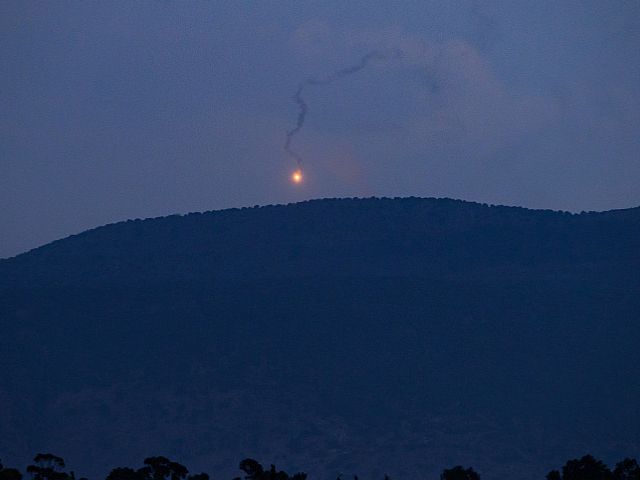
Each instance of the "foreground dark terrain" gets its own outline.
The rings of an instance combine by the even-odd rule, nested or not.
[[[640,480],[640,465],[634,458],[626,458],[617,463],[612,470],[603,462],[590,455],[584,455],[583,457],[570,460],[560,469],[551,470],[545,477],[546,480]],[[210,480],[211,476],[207,472],[191,473],[187,467],[164,456],[152,456],[144,459],[143,466],[139,468],[123,467],[115,467],[110,471],[105,480]],[[35,480],[73,480],[77,478],[74,471],[65,471],[67,466],[63,458],[50,453],[39,453],[33,459],[33,463],[26,467],[26,472]],[[272,464],[267,469],[254,459],[246,458],[239,463],[238,468],[243,472],[243,476],[234,478],[233,480],[292,480],[307,480],[306,472],[298,472],[291,475]],[[481,475],[471,467],[457,466],[443,470],[439,477],[440,480],[481,480]],[[25,477],[17,468],[5,467],[0,463],[0,480],[21,480]],[[383,480],[392,480],[386,474]],[[358,476],[354,474],[352,480],[358,480]],[[87,480],[85,476],[78,480]],[[341,479],[342,474],[336,478]]]
[[[487,480],[503,478],[538,479],[570,458],[590,453],[610,464],[640,451],[640,208],[578,215],[432,199],[316,200],[294,205],[213,212],[118,223],[70,237],[0,263],[0,456],[15,465],[27,465],[35,452],[53,451],[89,478],[103,478],[114,466],[135,464],[150,454],[160,453],[185,462],[194,471],[215,472],[215,478],[233,478],[239,458],[265,459],[319,479],[357,473],[363,478],[437,478],[444,466],[471,465]]]

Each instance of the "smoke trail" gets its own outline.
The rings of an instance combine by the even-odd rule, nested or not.
[[[298,113],[296,126],[287,132],[284,147],[285,151],[294,159],[300,168],[302,164],[302,157],[291,148],[292,139],[303,127],[309,108],[303,96],[306,87],[314,85],[327,85],[341,78],[358,72],[366,67],[371,60],[382,60],[386,58],[386,55],[378,51],[372,51],[361,58],[357,64],[338,70],[325,78],[319,79],[313,77],[307,79],[300,83],[293,97],[293,99],[298,107]]]

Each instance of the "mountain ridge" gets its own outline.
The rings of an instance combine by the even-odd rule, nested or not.
[[[164,454],[198,469],[233,478],[237,461],[248,456],[309,473],[318,478],[343,472],[375,477],[436,477],[443,468],[462,463],[476,467],[487,480],[511,476],[534,480],[567,459],[589,452],[610,462],[640,453],[640,385],[631,380],[640,376],[640,256],[640,209],[578,214],[507,207],[490,207],[461,200],[409,199],[320,200],[283,206],[238,209],[124,222],[94,229],[0,262],[0,423],[8,434],[0,437],[1,457],[18,465],[40,450],[59,454],[84,475],[103,475],[118,462],[133,464],[149,454]]]
[[[234,212],[261,209],[282,208],[319,202],[366,201],[390,201],[407,200],[453,202],[487,208],[513,209],[534,212],[542,212],[569,215],[624,214],[640,211],[640,206],[603,210],[574,212],[566,210],[537,208],[520,206],[484,203],[447,197],[410,197],[327,197],[280,204],[270,204],[228,208],[163,215],[154,217],[136,218],[121,220],[101,225],[59,238],[14,255],[10,257],[0,258],[0,263],[17,258],[60,242],[99,230],[133,222],[147,222],[196,215],[209,215],[224,212]]]
[[[396,249],[395,255],[413,263],[424,239],[433,243],[432,248],[453,248],[445,245],[435,245],[443,236],[460,244],[457,253],[473,264],[473,256],[463,244],[468,234],[477,245],[468,244],[471,249],[484,247],[486,252],[492,248],[490,236],[501,228],[510,228],[512,245],[525,244],[527,235],[533,235],[537,223],[544,223],[550,228],[549,235],[567,236],[566,228],[597,229],[600,222],[614,222],[623,216],[626,222],[640,225],[640,208],[581,214],[488,205],[449,199],[419,199],[410,197],[405,199],[324,199],[284,205],[240,208],[125,221],[98,227],[48,244],[12,258],[0,261],[0,271],[17,264],[24,269],[45,257],[48,266],[60,274],[80,262],[102,262],[106,271],[129,254],[138,255],[151,262],[153,254],[173,255],[176,266],[193,263],[176,252],[183,246],[190,255],[200,255],[209,261],[210,271],[219,276],[233,276],[235,271],[257,276],[250,265],[238,263],[225,267],[225,255],[242,256],[234,248],[241,241],[250,250],[254,238],[261,240],[278,255],[279,265],[260,265],[263,274],[282,275],[282,264],[291,264],[287,275],[296,275],[308,271],[315,275],[322,268],[313,262],[322,252],[326,243],[347,250],[344,267],[345,272],[364,265],[349,266],[362,256],[373,260],[389,244]],[[378,267],[381,273],[402,273],[390,260]],[[164,273],[188,278],[190,274],[184,270]],[[351,231],[351,224],[364,223],[362,232]],[[436,254],[427,259],[432,268],[438,268]],[[102,276],[118,276],[115,272],[100,272]],[[450,254],[449,262],[461,262]],[[571,227],[561,226],[562,221],[570,222]],[[510,249],[504,244],[502,255]],[[364,250],[358,253],[358,243]],[[542,255],[539,248],[534,254]]]

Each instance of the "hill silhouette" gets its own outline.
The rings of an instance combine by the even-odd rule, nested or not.
[[[17,464],[35,451],[56,451],[91,477],[156,451],[183,459],[198,470],[224,472],[241,458],[270,458],[316,477],[357,472],[365,476],[437,478],[443,464],[471,464],[485,478],[540,478],[565,459],[588,451],[608,461],[640,454],[640,215],[640,208],[578,214],[483,205],[455,200],[409,198],[321,200],[283,206],[237,209],[117,223],[72,236],[0,262],[0,453]]]

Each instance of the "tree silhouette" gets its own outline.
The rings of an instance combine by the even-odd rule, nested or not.
[[[187,480],[209,480],[209,478],[210,478],[208,474],[203,472],[198,474],[190,475],[187,478]]]
[[[635,459],[627,458],[616,464],[613,473],[613,480],[640,480],[640,466]]]
[[[22,480],[22,475],[17,469],[11,468],[4,468],[0,460],[0,480]]]
[[[634,458],[627,458],[617,463],[613,472],[601,461],[590,455],[586,455],[581,458],[567,461],[561,470],[552,470],[545,476],[546,480],[640,480],[640,466]],[[186,467],[163,456],[153,456],[145,459],[143,467],[136,470],[128,467],[120,467],[112,469],[105,480],[210,480],[208,473],[201,473],[189,475]],[[66,473],[64,459],[50,453],[39,453],[33,460],[34,464],[27,467],[27,472],[32,475],[32,480],[76,480],[73,472]],[[307,473],[300,472],[290,476],[287,472],[277,469],[273,463],[267,471],[257,460],[246,458],[239,463],[239,469],[244,472],[245,477],[237,477],[233,480],[307,480]],[[457,466],[442,471],[439,480],[480,480],[480,475],[471,468]],[[0,461],[0,480],[22,480],[22,475],[17,469],[4,467]],[[385,473],[384,480],[392,480]],[[354,475],[352,480],[358,480],[358,476]],[[341,473],[336,480],[341,480]],[[88,480],[82,477],[78,480]]]
[[[246,480],[306,480],[307,474],[303,472],[299,472],[291,476],[284,471],[278,471],[275,466],[276,465],[271,464],[270,469],[266,472],[260,463],[253,459],[248,458],[240,461],[239,468],[246,474],[244,478]],[[237,477],[233,480],[240,480],[240,477]]]
[[[277,471],[275,465],[271,463],[270,469],[268,473],[267,479],[270,480],[289,480],[289,476],[286,472],[282,471]]]
[[[261,464],[255,460],[250,458],[248,458],[241,461],[238,468],[247,474],[243,477],[247,480],[260,480],[264,478],[264,470]]]
[[[27,467],[27,472],[31,474],[33,480],[70,480],[72,476],[61,470],[65,468],[65,463],[62,458],[50,453],[39,453],[34,458],[34,464]]]
[[[456,466],[451,469],[445,469],[440,476],[440,480],[480,480],[479,474],[475,472],[472,468],[465,468],[461,466]]]
[[[188,469],[184,466],[176,462],[171,461],[167,458],[163,456],[159,456],[155,457],[149,457],[144,460],[145,467],[138,470],[138,472],[144,480],[182,480],[188,475]]]
[[[559,471],[557,470],[553,470],[547,474],[545,478],[547,479],[545,480],[562,480],[562,477]]]
[[[612,480],[612,474],[608,467],[601,461],[596,459],[590,455],[586,455],[581,458],[568,461],[562,469],[562,480]]]
[[[112,470],[106,478],[106,480],[143,480],[144,476],[137,471],[131,468],[125,467],[119,467]]]

